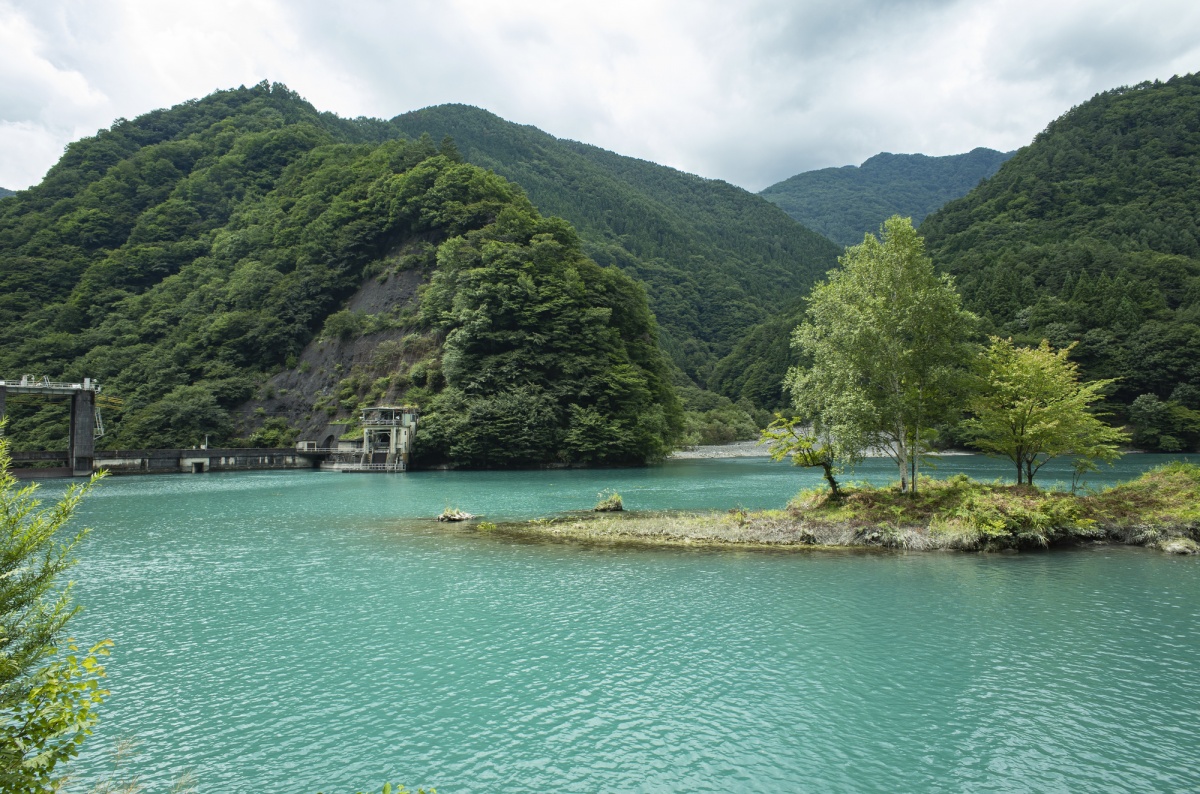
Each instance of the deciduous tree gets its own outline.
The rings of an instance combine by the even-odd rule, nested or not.
[[[1037,471],[1049,460],[1064,455],[1074,455],[1085,461],[1110,461],[1118,456],[1117,444],[1128,441],[1128,434],[1101,422],[1093,408],[1113,379],[1080,382],[1078,365],[1067,357],[1073,345],[1055,351],[1045,339],[1037,348],[1016,347],[1011,339],[992,337],[990,346],[978,361],[979,388],[969,403],[973,416],[962,425],[974,439],[972,443],[986,453],[1009,458],[1016,467],[1018,484],[1032,484]]]
[[[881,238],[868,234],[860,245],[849,247],[839,261],[842,266],[812,291],[805,321],[793,333],[793,344],[811,364],[790,369],[787,382],[800,415],[811,417],[816,431],[836,439],[846,454],[861,454],[870,448],[885,452],[898,466],[901,490],[916,484],[919,459],[928,442],[930,427],[951,417],[960,404],[962,377],[972,349],[969,340],[975,317],[963,309],[951,278],[937,273],[909,219],[893,216],[882,225]]]

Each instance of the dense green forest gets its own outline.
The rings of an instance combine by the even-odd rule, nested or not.
[[[1007,162],[991,180],[925,219],[921,229],[935,263],[955,277],[968,307],[984,319],[988,331],[1033,344],[1045,337],[1055,346],[1077,345],[1073,352],[1088,378],[1118,378],[1111,401],[1119,419],[1133,422],[1135,444],[1167,450],[1194,447],[1200,433],[1200,277],[1200,75],[1191,75],[1104,92],[1064,114]]]
[[[296,365],[297,357],[318,334],[361,335],[371,330],[341,307],[366,279],[413,267],[429,282],[419,308],[367,319],[415,342],[428,355],[414,367],[402,362],[373,386],[420,406],[425,413],[420,451],[425,460],[480,465],[547,462],[630,463],[659,457],[680,436],[682,417],[643,288],[616,268],[601,267],[588,258],[569,223],[540,215],[518,186],[461,160],[451,144],[398,140],[384,122],[344,120],[318,113],[287,88],[263,83],[153,113],[73,144],[41,184],[0,206],[0,371],[99,378],[123,403],[110,405],[108,446],[175,446],[229,441],[238,429],[231,411],[251,398],[269,374]],[[13,397],[7,403],[13,435],[34,445],[61,445],[61,410]],[[313,406],[312,410],[337,414],[338,406]]]
[[[0,198],[4,198],[10,196],[15,195],[15,191],[8,189],[0,187]]]
[[[797,301],[834,264],[841,248],[795,222],[765,200],[725,182],[706,179],[581,143],[561,140],[532,127],[514,124],[476,107],[443,105],[401,115],[389,123],[412,139],[426,132],[438,141],[449,135],[466,160],[494,171],[521,185],[540,211],[565,218],[577,227],[588,254],[601,264],[614,264],[647,285],[652,307],[662,328],[664,344],[675,362],[700,386],[705,386],[717,361],[729,354],[747,330]]]
[[[765,189],[758,194],[780,207],[797,221],[842,246],[861,243],[866,232],[876,233],[884,220],[895,214],[912,218],[917,225],[929,214],[951,200],[965,195],[982,180],[992,176],[1013,153],[1004,153],[985,148],[977,148],[968,153],[937,157],[920,154],[879,153],[860,165],[829,168],[800,173]]]
[[[641,283],[659,323],[661,342],[675,368],[671,378],[687,404],[686,442],[748,437],[763,418],[757,392],[737,403],[707,390],[712,372],[751,328],[795,303],[836,259],[837,247],[799,225],[766,201],[735,187],[554,137],[467,106],[440,106],[386,120],[346,119],[320,112],[284,86],[262,83],[152,112],[73,143],[40,184],[20,194],[0,211],[0,371],[103,377],[122,406],[110,403],[107,416],[117,430],[106,443],[166,443],[148,429],[155,423],[181,425],[192,434],[201,423],[221,425],[219,435],[233,433],[222,412],[248,397],[246,382],[195,366],[209,345],[230,345],[229,336],[262,349],[240,361],[263,376],[294,363],[305,345],[341,307],[362,268],[338,264],[339,278],[300,287],[287,269],[279,270],[303,299],[274,315],[222,320],[233,325],[208,332],[172,330],[189,338],[151,366],[141,362],[145,345],[164,346],[164,339],[133,333],[153,312],[134,306],[150,291],[172,290],[173,301],[189,301],[201,286],[178,279],[193,262],[218,257],[233,231],[311,151],[336,143],[375,146],[390,140],[440,141],[442,155],[471,162],[514,180],[541,211],[563,217],[578,229],[582,254],[603,266],[614,265]],[[149,420],[137,413],[168,393],[201,380],[212,387],[215,402]],[[60,415],[59,409],[26,407],[17,398],[8,405],[15,434]],[[239,312],[258,313],[261,294],[240,299]],[[66,432],[61,426],[39,440],[44,445]],[[308,204],[329,198],[323,193],[295,200]]]

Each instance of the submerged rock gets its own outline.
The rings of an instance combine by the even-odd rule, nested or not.
[[[1200,545],[1188,538],[1175,538],[1161,543],[1160,547],[1164,552],[1172,554],[1195,554],[1200,553]]]

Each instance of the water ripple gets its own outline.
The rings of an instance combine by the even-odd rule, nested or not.
[[[130,767],[152,791],[191,768],[202,792],[289,790],[351,791],[393,779],[442,791],[897,791],[1183,790],[1200,788],[1193,750],[1200,741],[1200,564],[1140,550],[1110,549],[1019,556],[729,553],[624,550],[520,543],[399,519],[377,504],[379,478],[255,475],[242,478],[151,478],[115,482],[87,509],[96,530],[83,550],[78,595],[87,606],[76,633],[116,640],[103,723],[76,766],[81,790],[110,768],[109,752],[118,737],[133,736],[141,750]],[[588,498],[613,476],[608,471],[577,482]],[[434,496],[408,494],[422,506]]]

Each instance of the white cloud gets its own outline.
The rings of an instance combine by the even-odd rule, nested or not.
[[[802,170],[860,162],[880,150],[949,154],[982,145],[1009,150],[1026,143],[1055,117],[1102,89],[1194,70],[1200,65],[1200,7],[1191,2],[1130,3],[1092,0],[900,0],[755,0],[736,4],[711,0],[656,0],[562,3],[545,0],[415,0],[399,3],[382,0],[213,0],[187,3],[158,0],[0,0],[0,185],[20,188],[38,180],[68,141],[125,117],[263,78],[284,82],[321,108],[345,115],[388,116],[442,102],[468,102],[549,132],[757,189]]]

